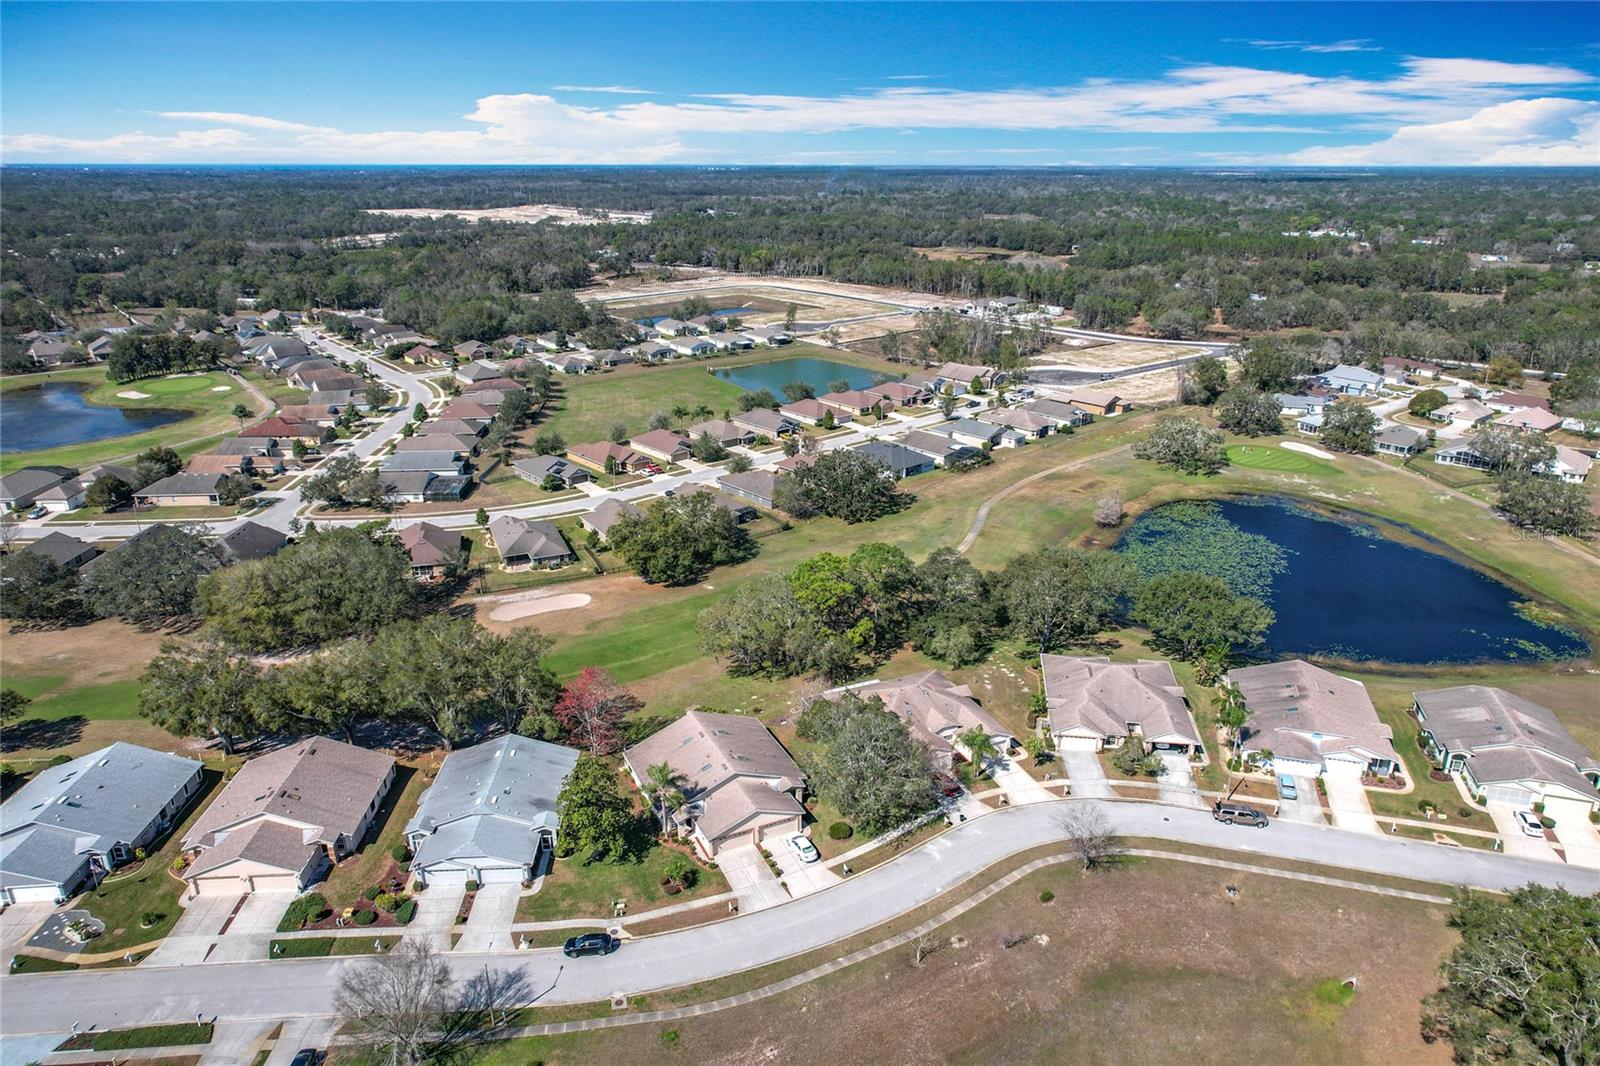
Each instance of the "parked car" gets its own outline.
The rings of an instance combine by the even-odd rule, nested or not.
[[[1515,815],[1516,820],[1523,834],[1533,837],[1544,838],[1544,828],[1538,816],[1529,810],[1518,810]]]
[[[41,505],[37,505],[28,511],[26,517],[30,519],[36,519],[44,517],[48,513],[46,508]]]
[[[323,1053],[316,1049],[302,1049],[297,1052],[292,1060],[290,1066],[317,1066],[324,1061]]]
[[[618,939],[606,933],[587,933],[569,938],[564,944],[563,952],[566,957],[573,958],[595,955],[606,955],[614,952],[621,943]]]
[[[1239,824],[1261,828],[1267,827],[1268,819],[1262,811],[1247,805],[1237,803],[1220,801],[1213,807],[1213,818],[1225,824]]]
[[[819,861],[820,855],[813,843],[806,836],[799,834],[788,837],[788,845],[804,863],[813,863]]]
[[[1298,799],[1298,791],[1294,778],[1288,774],[1278,774],[1277,779],[1277,788],[1280,799],[1293,801]]]

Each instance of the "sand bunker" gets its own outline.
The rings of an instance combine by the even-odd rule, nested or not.
[[[545,613],[582,607],[590,604],[591,596],[584,593],[567,593],[561,594],[536,593],[501,603],[491,610],[488,618],[493,621],[510,621]]]
[[[1336,459],[1334,455],[1328,452],[1306,444],[1290,441],[1280,442],[1283,448],[1323,459],[1331,460]]]
[[[222,392],[231,391],[232,386],[228,385],[219,385],[211,388],[211,392]]]
[[[124,390],[115,394],[120,398],[135,400],[150,398],[151,394],[135,390]]]

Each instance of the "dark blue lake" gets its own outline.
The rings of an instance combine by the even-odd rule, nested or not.
[[[730,308],[715,308],[707,313],[720,317],[742,316],[751,313],[752,309],[747,307],[734,307]],[[653,326],[664,319],[674,317],[666,314],[641,318],[635,320],[638,324],[646,326]]]
[[[810,385],[819,395],[828,391],[831,382],[845,380],[851,389],[861,389],[873,384],[882,377],[880,373],[852,365],[814,357],[796,357],[774,361],[715,369],[715,374],[748,391],[766,388],[780,397],[783,385],[797,381]]]
[[[1572,657],[1588,653],[1588,645],[1575,634],[1536,623],[1517,609],[1527,598],[1509,586],[1450,557],[1385,536],[1380,527],[1352,515],[1331,516],[1283,498],[1176,503],[1152,509],[1134,522],[1118,547],[1131,553],[1145,575],[1178,570],[1209,572],[1229,582],[1240,593],[1262,597],[1276,613],[1276,621],[1265,636],[1269,655],[1314,655],[1409,663],[1497,661]]]
[[[29,451],[104,439],[135,433],[169,424],[188,417],[185,411],[159,408],[127,409],[90,404],[84,399],[89,386],[77,382],[55,381],[36,386],[6,391],[0,399],[0,451],[11,452]]]

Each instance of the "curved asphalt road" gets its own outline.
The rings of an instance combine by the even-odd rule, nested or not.
[[[550,1005],[593,1002],[621,992],[631,995],[727,976],[838,942],[916,908],[1012,854],[1063,839],[1056,820],[1069,804],[1089,802],[1073,799],[1006,808],[969,821],[894,860],[813,895],[713,925],[640,939],[607,958],[565,960],[556,949],[448,955],[459,981],[490,971],[522,979],[517,1002]],[[0,987],[0,1029],[9,1034],[65,1032],[74,1022],[103,1028],[186,1020],[198,1013],[230,1020],[270,1020],[327,1015],[342,972],[360,959],[309,959],[7,976]],[[1600,890],[1600,871],[1320,826],[1277,821],[1266,831],[1219,825],[1205,812],[1141,802],[1102,803],[1118,833],[1194,843],[1372,873],[1503,891],[1533,881],[1588,894]]]

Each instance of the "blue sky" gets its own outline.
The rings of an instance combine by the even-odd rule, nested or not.
[[[0,158],[6,162],[375,163],[817,163],[977,165],[1600,165],[1600,4],[621,4],[32,4],[0,4]]]

